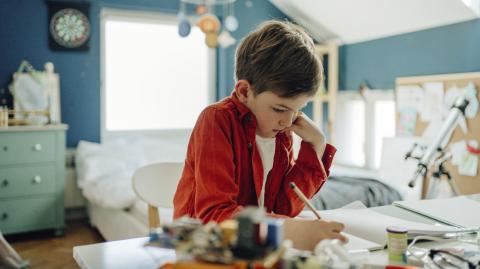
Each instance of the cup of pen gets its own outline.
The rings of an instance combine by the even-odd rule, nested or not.
[[[405,227],[390,226],[386,228],[387,233],[387,237],[388,257],[391,262],[402,263],[406,263],[407,259],[406,254],[408,243],[407,241],[408,237],[408,231]]]

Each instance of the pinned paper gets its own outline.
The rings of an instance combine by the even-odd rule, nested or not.
[[[471,119],[475,118],[478,112],[479,106],[479,102],[477,96],[477,92],[473,83],[469,82],[465,88],[464,87],[463,92],[468,100],[469,100],[469,104],[467,107],[465,111],[465,115],[466,117]]]
[[[397,135],[402,136],[413,136],[415,132],[416,121],[417,117],[417,112],[416,110],[412,108],[407,107],[402,110],[400,110],[399,125],[398,123]]]
[[[477,175],[478,159],[478,155],[470,152],[467,149],[467,141],[463,140],[451,144],[450,149],[452,153],[452,164],[458,166],[458,171],[460,175],[469,176],[473,177]],[[478,141],[473,140],[468,141],[469,145],[473,147],[478,148]]]
[[[424,92],[422,88],[418,86],[414,85],[409,85],[407,86],[401,86],[397,88],[396,95],[396,99],[397,111],[401,111],[407,108],[410,109],[414,109],[415,111],[419,111],[423,104]]]
[[[423,86],[425,93],[423,100],[423,105],[419,111],[422,121],[430,121],[434,119],[437,115],[441,115],[443,111],[443,104],[444,94],[443,83],[439,82],[430,82],[428,83],[424,83]]]
[[[461,90],[455,85],[454,85],[447,90],[444,95],[444,109],[443,114],[445,118],[447,117],[456,101],[459,98],[463,95],[465,90]],[[458,118],[457,123],[461,129],[464,134],[468,134],[468,129],[467,122],[464,116],[463,115]],[[478,101],[477,104],[478,106]],[[467,109],[468,111],[468,106]]]
[[[450,111],[453,106],[455,102],[462,94],[462,90],[461,90],[455,85],[447,89],[444,95],[444,116],[446,117]]]

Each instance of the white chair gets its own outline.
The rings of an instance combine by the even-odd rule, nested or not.
[[[152,229],[160,227],[160,221],[158,207],[173,208],[173,199],[177,185],[182,173],[184,164],[182,163],[155,163],[138,168],[134,173],[132,180],[133,190],[139,198],[148,204],[148,217],[149,229]]]

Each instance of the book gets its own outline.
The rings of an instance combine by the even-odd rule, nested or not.
[[[323,220],[336,221],[345,224],[344,234],[350,241],[344,246],[348,251],[367,250],[375,250],[382,249],[386,246],[387,240],[387,235],[386,228],[390,226],[398,226],[408,229],[408,237],[412,238],[418,235],[443,236],[447,233],[458,232],[459,228],[443,225],[436,225],[414,222],[382,214],[366,207],[360,202],[355,202],[342,208],[332,210],[318,211]],[[314,218],[313,212],[304,211],[298,216],[305,218]]]
[[[402,201],[394,202],[393,205],[425,216],[443,223],[462,228],[471,228],[480,227],[480,194],[465,196],[460,196],[449,198],[412,201]]]

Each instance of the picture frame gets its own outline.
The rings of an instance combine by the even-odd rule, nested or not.
[[[45,65],[45,71],[38,71],[31,69],[27,72],[23,72],[22,68],[13,74],[13,79],[10,85],[10,91],[13,97],[14,113],[14,119],[23,124],[37,125],[50,124],[57,124],[61,123],[60,96],[60,80],[59,75],[53,71],[54,68],[52,63],[47,62]]]

